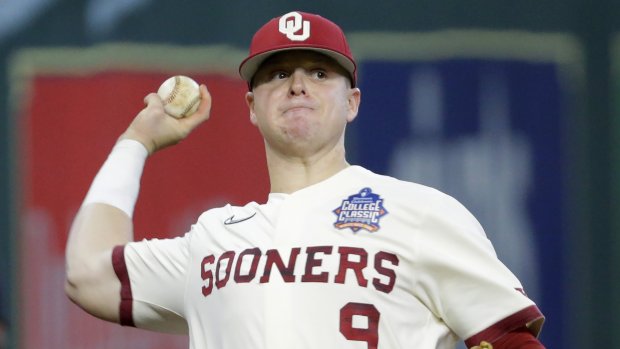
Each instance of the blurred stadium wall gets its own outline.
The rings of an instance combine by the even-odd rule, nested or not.
[[[100,117],[113,119],[96,142],[105,142],[104,135],[113,135],[139,104],[144,91],[168,73],[183,70],[200,76],[232,100],[242,92],[243,86],[233,70],[246,50],[253,32],[268,19],[291,10],[316,12],[339,23],[350,36],[352,49],[360,62],[360,84],[364,97],[359,118],[348,132],[350,160],[381,172],[436,186],[461,200],[482,221],[500,256],[518,275],[548,318],[541,339],[550,348],[620,347],[620,275],[620,201],[620,125],[619,82],[620,76],[620,4],[611,0],[521,1],[370,1],[258,2],[245,0],[227,4],[201,1],[139,0],[7,0],[0,2],[0,166],[0,319],[8,327],[9,348],[28,348],[26,338],[51,338],[45,348],[88,347],[77,339],[70,323],[58,328],[49,324],[64,319],[74,323],[83,319],[62,295],[62,250],[67,226],[93,171],[107,151],[107,146],[93,147],[95,154],[70,152],[88,139]],[[231,200],[260,199],[264,192],[260,187],[254,192],[243,191],[230,198],[208,190],[159,226],[147,229],[168,232],[187,224],[202,207]],[[107,95],[107,101],[120,92],[108,86],[122,82],[125,98],[121,105],[98,105],[95,98],[61,116],[56,111],[69,106],[58,101],[66,89]],[[126,343],[184,347],[184,342],[132,331],[118,336]],[[91,337],[101,349],[119,346],[108,334],[118,330],[98,327]],[[78,134],[71,135],[71,124],[87,108],[96,109]],[[144,218],[163,209],[155,204],[142,208]],[[69,159],[91,161],[85,168],[76,168]],[[75,174],[75,181],[59,182],[65,173]],[[172,156],[156,166],[179,162]],[[242,108],[231,113],[244,117]],[[237,139],[239,148],[246,139]]]

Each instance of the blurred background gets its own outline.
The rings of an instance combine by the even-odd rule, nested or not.
[[[338,23],[345,30],[359,65],[359,84],[363,95],[360,115],[347,131],[349,161],[379,172],[439,188],[463,202],[481,222],[502,260],[515,272],[547,318],[541,337],[547,348],[620,347],[620,249],[619,156],[620,120],[617,100],[620,56],[620,3],[609,0],[520,1],[514,2],[484,0],[458,1],[240,1],[232,2],[149,0],[1,0],[0,5],[0,315],[0,348],[187,348],[187,339],[125,329],[89,318],[65,298],[63,290],[64,267],[63,250],[69,225],[91,180],[116,139],[143,105],[141,99],[169,75],[183,73],[207,84],[214,97],[213,119],[181,145],[157,155],[147,166],[135,219],[139,238],[182,235],[203,210],[224,203],[264,202],[268,189],[261,139],[248,121],[243,95],[247,89],[235,73],[255,30],[269,19],[293,10],[316,12]]]

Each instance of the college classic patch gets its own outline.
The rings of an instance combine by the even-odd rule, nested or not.
[[[361,229],[365,229],[372,233],[380,229],[379,219],[389,212],[383,207],[383,201],[378,194],[372,193],[371,188],[362,188],[359,193],[349,196],[347,199],[343,200],[341,206],[332,211],[338,216],[334,226],[339,229],[351,228],[355,233]]]

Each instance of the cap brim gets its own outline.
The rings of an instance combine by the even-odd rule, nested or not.
[[[332,50],[313,47],[293,46],[295,47],[289,47],[272,50],[252,56],[245,60],[241,65],[239,71],[242,78],[249,83],[250,83],[257,70],[266,59],[279,52],[295,50],[305,50],[319,52],[333,59],[347,71],[352,82],[355,82],[355,64],[350,59],[343,55]]]

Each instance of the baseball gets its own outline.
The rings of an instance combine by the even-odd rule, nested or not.
[[[198,83],[191,78],[186,76],[178,75],[170,78],[163,82],[159,88],[157,93],[163,102],[165,112],[170,115],[176,118],[181,118],[193,114],[197,109],[201,99]]]

